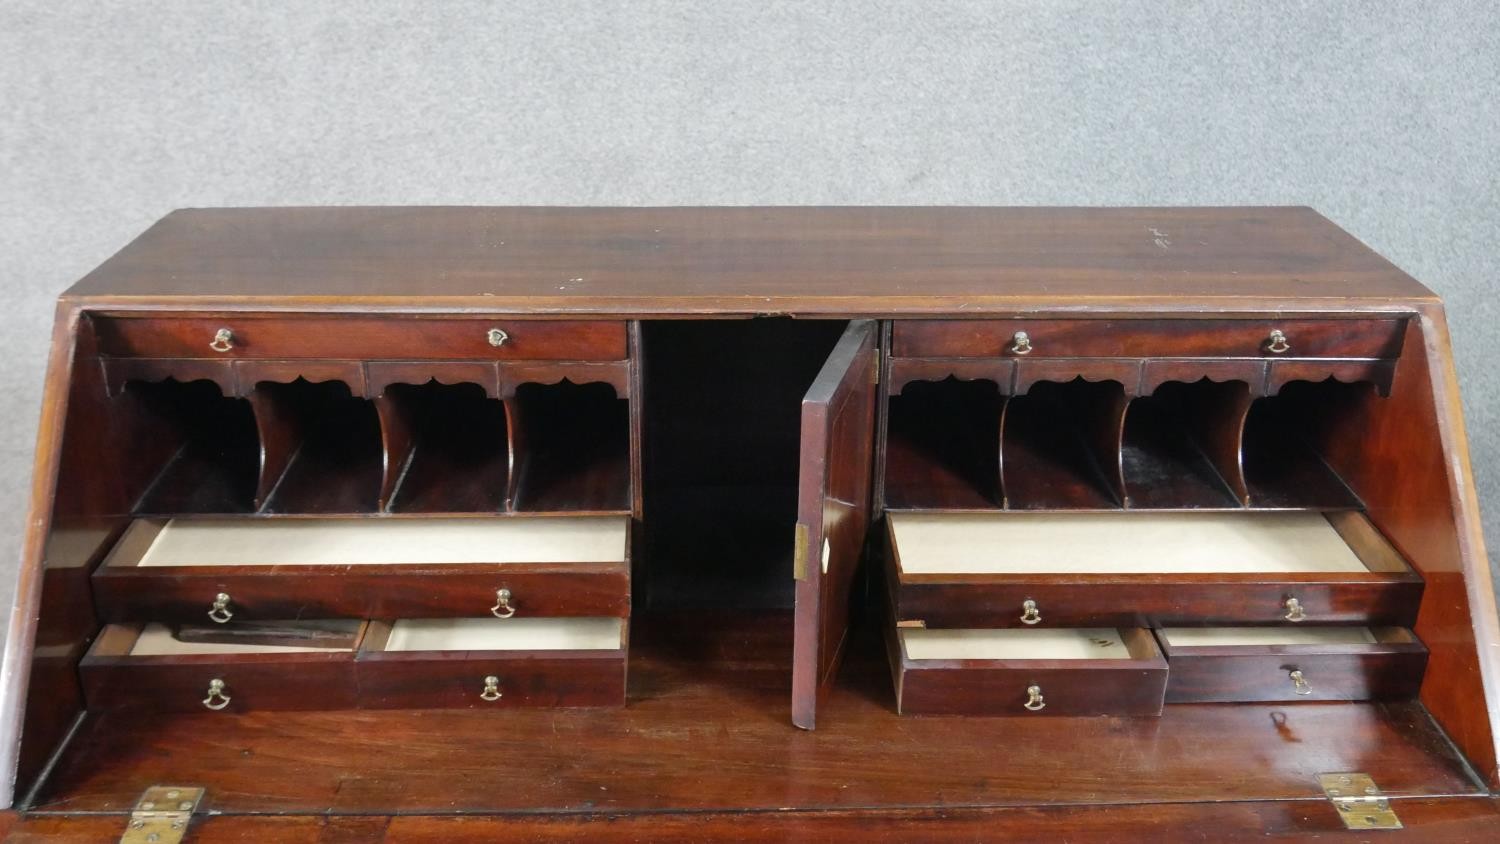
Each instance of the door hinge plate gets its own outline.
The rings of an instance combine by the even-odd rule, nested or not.
[[[872,355],[871,376],[871,384],[879,386],[881,378],[881,357],[878,350]]]
[[[204,795],[204,788],[169,786],[152,786],[144,791],[133,809],[125,831],[120,840],[122,844],[181,844],[192,817]]]
[[[809,554],[809,531],[807,526],[799,522],[795,527],[794,560],[794,579],[799,582],[808,578]]]
[[[1335,807],[1347,829],[1382,830],[1403,829],[1402,824],[1392,808],[1390,800],[1384,795],[1368,774],[1356,772],[1345,773],[1320,774],[1317,779],[1325,794]]]

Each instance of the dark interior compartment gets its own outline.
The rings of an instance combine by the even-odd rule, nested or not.
[[[377,401],[387,448],[389,497],[385,509],[396,512],[431,513],[499,512],[505,509],[510,456],[505,408],[501,401],[489,398],[478,384],[443,385],[431,382],[421,385],[391,385]]]
[[[1013,509],[1100,509],[1121,507],[1119,452],[1125,402],[1122,385],[1114,381],[1090,382],[1079,379],[1064,383],[1046,382],[1034,384],[1026,394],[1009,398],[1002,417],[1001,432],[1002,483],[1008,506]]]
[[[1128,507],[1141,509],[1160,508],[1183,509],[1240,507],[1245,499],[1238,458],[1240,429],[1250,397],[1248,386],[1242,382],[1217,383],[1203,380],[1193,383],[1172,382],[1161,385],[1152,395],[1135,398],[1127,407],[1120,456]]]
[[[646,515],[646,564],[633,584],[638,598],[646,607],[790,607],[793,598],[792,561],[796,514],[801,400],[848,324],[844,321],[760,319],[744,321],[655,321],[642,324],[645,374],[644,504]]]
[[[121,459],[147,470],[142,472],[127,465],[122,468],[121,477],[153,477],[137,500],[135,510],[140,513],[245,513],[254,509],[259,461],[259,446],[254,416],[248,401],[223,396],[218,385],[205,381],[182,383],[170,380],[158,383],[130,382],[116,402],[131,405],[140,431],[150,431],[143,439],[120,445],[130,453]],[[126,408],[116,406],[122,418],[133,415]],[[161,466],[153,476],[149,472],[154,466]]]
[[[574,384],[566,380],[553,384],[521,384],[511,404],[511,440],[515,455],[512,509],[526,512],[577,511],[627,511],[631,509],[628,401],[617,396],[613,387],[602,383]]]
[[[1347,435],[1351,427],[1362,424],[1358,406],[1376,389],[1371,383],[1346,384],[1331,380],[1320,382],[1296,382],[1285,386],[1278,395],[1255,400],[1245,422],[1242,461],[1251,506],[1259,508],[1314,509],[1362,509],[1362,502],[1320,455],[1329,438]]]
[[[1000,421],[1004,401],[995,382],[985,380],[963,381],[951,378],[938,382],[911,382],[889,400],[884,492],[886,507],[893,509],[935,509],[980,510],[998,509],[1004,504],[1000,482]]]
[[[310,383],[300,379],[288,384],[260,383],[251,395],[264,453],[259,495],[261,512],[271,514],[324,513],[368,513],[377,511],[383,461],[380,427],[374,404],[351,396],[348,386],[341,382]]]

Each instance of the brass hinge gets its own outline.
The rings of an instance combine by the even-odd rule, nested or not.
[[[794,580],[799,581],[805,580],[808,576],[809,532],[807,526],[799,522],[795,527],[794,562]]]
[[[181,844],[192,817],[204,794],[204,788],[169,786],[154,786],[146,789],[136,803],[119,844]]]
[[[878,386],[881,378],[881,357],[878,350],[872,354],[871,379],[871,383]]]
[[[1346,828],[1365,830],[1387,830],[1403,828],[1388,799],[1382,793],[1371,777],[1364,773],[1343,773],[1321,774],[1317,778],[1325,794],[1335,807]]]

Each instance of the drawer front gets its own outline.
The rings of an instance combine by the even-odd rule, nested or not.
[[[1280,358],[1284,357],[1391,358],[1399,356],[1404,336],[1405,319],[1260,319],[922,320],[896,321],[893,326],[893,355],[899,357],[1223,357]],[[1273,342],[1272,331],[1281,331],[1285,344]],[[1016,332],[1025,332],[1027,343],[1018,345]]]
[[[233,655],[221,657],[120,657],[103,660],[85,659],[79,670],[87,702],[90,710],[115,709],[235,713],[262,710],[330,710],[354,708],[357,701],[352,652],[325,654],[265,655]],[[222,681],[222,694],[210,697],[210,685],[215,680]]]
[[[626,648],[615,651],[561,652],[544,656],[521,656],[499,652],[416,652],[367,654],[357,664],[361,708],[449,708],[582,707],[621,706],[625,703]]]
[[[446,618],[451,617],[628,616],[630,605],[629,566],[613,564],[562,564],[558,565],[367,566],[253,567],[218,568],[188,567],[101,567],[94,576],[95,603],[100,616],[109,622],[150,621],[203,623],[212,610],[220,619],[271,620],[294,618]],[[228,597],[216,611],[215,606],[220,595]]]
[[[103,317],[94,319],[104,354],[121,357],[218,358],[272,358],[517,360],[538,359],[577,360],[617,360],[627,358],[626,328],[624,322],[519,320],[503,317],[459,319],[411,316],[271,318],[231,315],[208,317]]]
[[[897,619],[936,628],[1070,627],[1142,627],[1209,624],[1354,623],[1405,626],[1413,625],[1424,585],[1418,576],[1409,573],[1386,576],[1371,574],[1348,580],[1280,580],[1239,576],[1215,578],[1211,576],[1057,576],[1032,579],[1016,576],[972,576],[944,582],[910,574],[896,589]]]
[[[1004,715],[1031,717],[1117,715],[1160,716],[1168,673],[1165,668],[1151,667],[1098,669],[1084,668],[1012,668],[970,667],[960,663],[952,667],[915,667],[909,661],[900,671],[898,682],[898,704],[901,714]],[[1035,697],[1029,692],[1033,687],[1038,690]]]
[[[1392,653],[1288,653],[1200,654],[1174,653],[1169,656],[1170,671],[1166,699],[1168,703],[1223,702],[1275,702],[1397,700],[1412,698],[1419,692],[1427,657],[1425,650]],[[1300,672],[1300,683],[1291,673]]]

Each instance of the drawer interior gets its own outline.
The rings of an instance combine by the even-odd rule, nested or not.
[[[1089,629],[1017,630],[995,629],[916,629],[900,628],[898,634],[905,658],[912,661],[938,660],[1085,660],[1146,658],[1152,654],[1137,647],[1133,651],[1123,631],[1107,628]]]
[[[1165,646],[1176,649],[1187,648],[1266,647],[1324,647],[1353,645],[1408,644],[1418,641],[1407,628],[1383,627],[1277,627],[1163,628],[1157,631]]]
[[[887,515],[900,575],[1153,574],[1229,574],[1410,573],[1409,565],[1359,513],[1240,512],[982,514],[892,513]]]
[[[626,623],[620,618],[534,618],[520,619],[461,618],[457,619],[403,619],[391,623],[383,635],[372,635],[365,650],[389,653],[451,651],[616,651],[626,646]]]
[[[301,646],[281,644],[259,644],[251,642],[209,641],[189,641],[178,637],[170,627],[160,624],[148,624],[141,627],[122,655],[127,657],[254,654],[273,654],[354,652],[364,623],[359,621],[333,622],[342,625],[353,643],[349,646]]]
[[[136,520],[105,563],[114,567],[261,566],[511,564],[534,563],[623,563],[627,560],[629,520],[626,516],[527,517],[388,519],[202,519]]]

